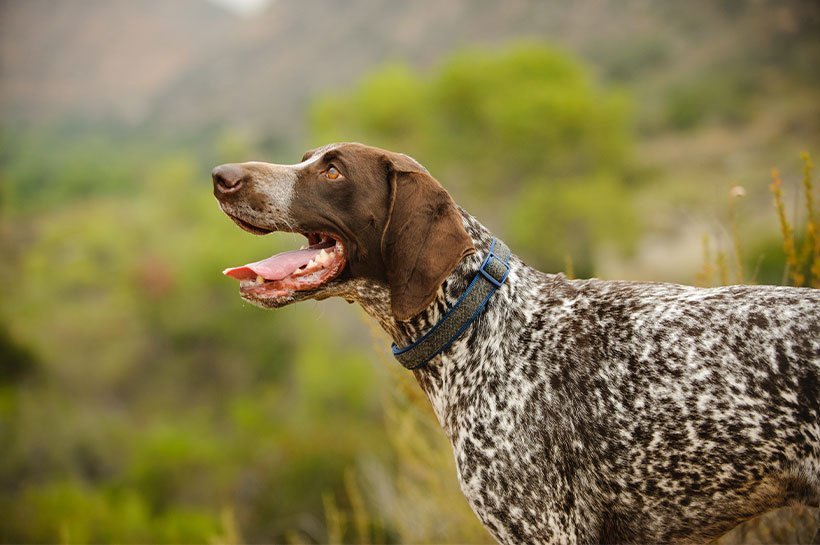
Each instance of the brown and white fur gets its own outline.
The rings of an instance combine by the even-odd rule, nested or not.
[[[820,291],[770,286],[734,286],[706,289],[671,284],[568,279],[561,274],[544,274],[512,256],[510,277],[467,331],[445,351],[414,372],[453,447],[462,490],[477,515],[500,543],[702,543],[716,538],[743,521],[780,506],[793,504],[820,505]],[[302,162],[291,166],[256,163],[224,165],[214,170],[215,194],[222,209],[244,228],[260,234],[277,230],[329,234],[335,240],[341,269],[307,290],[288,284],[242,282],[242,297],[264,307],[277,307],[303,299],[339,296],[359,303],[403,347],[427,331],[460,296],[474,275],[494,235],[460,208],[420,164],[406,156],[357,144],[333,144],[308,153]]]

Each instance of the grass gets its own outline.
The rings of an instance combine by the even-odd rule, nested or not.
[[[801,287],[820,288],[820,244],[813,178],[814,163],[808,152],[804,152],[800,155],[803,166],[801,180],[795,192],[795,204],[791,219],[786,208],[784,193],[784,183],[778,169],[772,169],[770,189],[779,226],[779,236],[782,247],[783,272],[780,284]],[[704,235],[702,243],[703,249],[702,265],[695,278],[697,285],[703,286],[754,283],[757,278],[757,271],[748,272],[743,253],[739,225],[739,201],[745,194],[745,189],[740,186],[734,186],[729,190],[728,211],[728,243],[713,242],[710,236]]]

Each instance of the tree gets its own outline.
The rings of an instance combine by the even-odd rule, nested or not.
[[[498,227],[520,253],[539,267],[562,270],[566,256],[571,254],[582,274],[592,273],[595,251],[607,243],[629,248],[638,231],[628,196],[628,181],[633,175],[627,101],[621,94],[599,88],[579,61],[560,51],[538,44],[523,44],[497,52],[472,50],[454,55],[426,78],[401,65],[390,65],[364,78],[350,93],[321,96],[311,107],[311,122],[316,143],[344,140],[357,140],[410,154],[422,162],[464,204]]]

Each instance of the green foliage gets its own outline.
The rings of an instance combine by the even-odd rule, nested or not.
[[[58,482],[28,488],[20,495],[19,502],[4,511],[10,515],[12,535],[23,536],[26,541],[39,542],[82,543],[101,543],[137,541],[157,543],[202,543],[219,531],[218,520],[210,513],[183,507],[175,507],[158,515],[152,515],[141,496],[133,491],[111,491],[87,488],[80,483],[70,481]]]
[[[0,300],[2,362],[0,393],[0,489],[0,542],[203,542],[241,529],[243,539],[281,542],[292,528],[307,528],[314,541],[324,541],[321,497],[327,490],[342,489],[344,469],[354,464],[361,447],[381,432],[373,374],[364,349],[349,344],[310,308],[292,308],[273,313],[250,308],[237,297],[235,283],[219,274],[225,266],[249,261],[295,245],[293,235],[262,239],[243,233],[219,212],[210,194],[207,172],[189,154],[169,153],[129,176],[127,196],[99,187],[96,196],[62,195],[60,208],[46,200],[14,212],[3,223],[3,259],[0,275],[9,288]],[[46,184],[59,187],[66,173],[57,172]],[[5,172],[23,172],[16,165],[7,165]]]
[[[582,275],[592,272],[594,249],[608,243],[628,250],[639,229],[626,192],[633,177],[628,105],[624,95],[598,87],[581,64],[566,53],[538,44],[524,44],[498,51],[471,50],[455,55],[425,79],[403,66],[391,65],[365,78],[350,94],[326,96],[313,105],[311,116],[315,141],[359,140],[411,154],[423,162],[468,208],[484,217],[489,215],[504,225],[501,229],[534,265],[559,271],[568,252],[576,257]],[[590,220],[597,226],[585,228]]]
[[[33,353],[13,338],[4,324],[0,323],[0,387],[7,384],[14,384],[33,374],[37,367],[36,359]]]
[[[70,124],[52,129],[24,130],[0,129],[0,162],[3,166],[4,185],[0,204],[7,210],[18,211],[46,205],[55,205],[66,201],[104,192],[121,192],[129,187],[133,172],[138,171],[140,158],[145,156],[146,144],[129,145],[128,136],[112,134],[106,131],[92,132]],[[128,150],[131,154],[123,153],[123,149]]]
[[[607,76],[617,81],[631,80],[668,62],[671,56],[671,49],[668,43],[662,37],[654,36],[649,37],[643,36],[630,39],[614,49],[609,42],[602,46],[603,51],[599,53],[604,59],[603,63],[606,67]]]
[[[713,74],[703,78],[674,85],[667,91],[665,109],[665,120],[667,125],[678,130],[693,129],[708,120],[712,120],[728,124],[743,124],[751,118],[750,102],[759,91],[760,84],[752,79],[746,73],[735,68],[717,67]]]

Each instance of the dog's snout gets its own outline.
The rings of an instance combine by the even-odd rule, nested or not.
[[[228,193],[236,191],[241,187],[246,177],[246,173],[242,166],[237,164],[223,164],[214,168],[212,172],[212,177],[215,191],[221,193]]]

